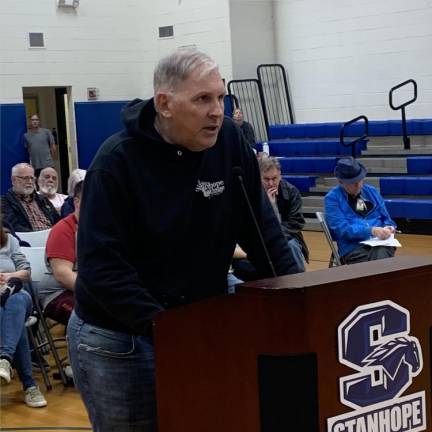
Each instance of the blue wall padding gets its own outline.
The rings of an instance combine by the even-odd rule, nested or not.
[[[75,102],[75,115],[77,135],[78,161],[80,168],[87,169],[100,146],[109,136],[123,129],[120,114],[122,109],[127,102],[125,101],[108,101],[104,102]]]
[[[317,176],[292,176],[284,175],[283,178],[284,179],[293,185],[296,186],[299,191],[304,193],[309,192],[310,187],[314,187],[316,186],[316,182]]]
[[[425,156],[423,157],[420,156],[416,157],[407,157],[407,166],[408,174],[432,174],[432,157]]]
[[[380,190],[382,195],[432,195],[432,177],[384,177],[380,179]]]
[[[423,219],[432,219],[432,200],[399,199],[385,199],[385,203],[391,217],[394,218]]]
[[[283,157],[279,159],[279,160],[283,174],[294,173],[333,173],[337,161],[337,157],[298,157],[300,158],[292,157],[287,158]]]
[[[318,155],[316,156],[325,155],[351,155],[351,147],[347,147],[340,144],[339,140],[320,140],[316,139],[314,140],[285,139],[285,140],[269,141],[270,154],[273,156],[307,156]],[[367,141],[364,140],[356,145],[356,155],[360,154],[361,150],[365,150],[367,147]]]
[[[10,177],[12,165],[22,162],[28,162],[29,160],[27,151],[24,148],[22,142],[22,135],[27,131],[26,122],[25,108],[24,104],[0,104],[0,166],[1,170],[0,185],[0,192],[2,196],[11,185]]]
[[[302,138],[307,137],[312,138],[335,137],[339,137],[342,122],[332,122],[330,123],[316,123],[285,125],[270,125],[270,139],[297,138]],[[401,120],[382,120],[378,121],[369,121],[369,136],[402,136],[402,129]],[[407,121],[407,131],[408,135],[432,135],[432,119],[414,119]],[[361,120],[345,128],[345,136],[357,137],[362,135],[364,131],[364,122]]]

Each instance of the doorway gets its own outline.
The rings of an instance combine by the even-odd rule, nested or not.
[[[59,176],[59,192],[67,195],[67,182],[69,177],[70,171],[76,168],[77,155],[76,154],[76,143],[74,141],[75,134],[70,131],[75,129],[74,120],[71,103],[71,87],[23,87],[23,99],[26,113],[27,127],[30,123],[30,117],[37,112],[41,122],[41,127],[45,128],[51,131],[57,144],[57,151],[54,160],[55,168]]]

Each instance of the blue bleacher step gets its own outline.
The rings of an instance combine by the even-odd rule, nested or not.
[[[292,138],[310,138],[339,137],[342,122],[330,122],[326,123],[309,123],[281,125],[271,125],[269,128],[269,136],[271,140],[275,139]],[[400,120],[369,120],[369,136],[402,136],[402,125]],[[412,119],[407,121],[407,131],[409,135],[432,135],[432,119]],[[346,129],[345,136],[361,136],[364,130],[364,126],[363,122],[357,122]]]
[[[308,174],[317,173],[333,173],[338,157],[320,157],[316,156],[314,157],[280,157],[278,158],[281,165],[282,173],[285,175],[296,173]]]
[[[290,156],[310,156],[314,155],[321,156],[330,155],[328,156],[339,155],[351,155],[352,151],[350,146],[345,146],[340,144],[339,140],[328,138],[323,138],[319,139],[285,139],[271,140],[269,143],[270,154],[277,157]],[[356,154],[359,155],[362,151],[367,149],[367,140],[361,140],[356,146]],[[348,143],[354,140],[352,138],[345,140]]]
[[[432,199],[419,199],[397,198],[393,198],[387,199],[386,197],[385,203],[391,217],[394,218],[415,219],[418,220],[432,220]]]
[[[432,177],[400,177],[384,177],[380,178],[380,191],[382,195],[409,195],[413,196],[432,195]]]
[[[409,174],[432,174],[432,156],[415,156],[411,157],[407,157],[407,170]]]
[[[308,193],[311,187],[315,187],[318,176],[294,175],[282,175],[283,179],[294,185],[301,193]]]

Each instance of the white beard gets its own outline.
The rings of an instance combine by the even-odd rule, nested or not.
[[[54,186],[40,186],[40,191],[45,195],[50,195],[48,196],[55,195],[57,191],[57,188]]]
[[[34,191],[34,187],[32,186],[28,186],[26,187],[16,188],[15,191],[16,193],[28,196],[29,195],[31,195]]]

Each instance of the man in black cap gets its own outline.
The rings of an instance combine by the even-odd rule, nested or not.
[[[337,243],[339,252],[344,263],[348,264],[386,258],[394,256],[395,248],[390,246],[376,246],[372,247],[359,242],[375,237],[384,241],[395,233],[396,224],[390,217],[382,197],[374,187],[363,183],[367,173],[366,168],[352,157],[345,157],[338,160],[334,173],[340,184],[328,192],[325,197],[325,217],[333,237]]]

